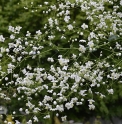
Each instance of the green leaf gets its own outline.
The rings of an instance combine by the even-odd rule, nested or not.
[[[103,101],[101,101],[100,104],[100,111],[104,114],[108,114],[109,112],[107,107]]]

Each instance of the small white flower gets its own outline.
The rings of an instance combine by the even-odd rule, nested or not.
[[[3,56],[0,52],[0,57],[2,57]]]
[[[88,90],[80,90],[79,94],[83,96],[87,95],[88,94],[83,94]]]
[[[120,0],[120,4],[122,7],[122,0]]]
[[[60,111],[61,112],[65,111],[64,110],[64,109],[63,105],[56,105],[56,110]]]
[[[84,22],[81,26],[83,29],[87,29],[88,28],[88,24],[87,26]]]
[[[7,50],[5,48],[1,47],[1,53],[3,53]]]
[[[0,35],[0,42],[4,42],[5,40],[6,39],[2,36],[4,35]]]
[[[49,119],[50,117],[50,115],[47,115],[43,118],[45,119]]]
[[[95,108],[96,107],[92,104],[91,104],[89,105],[88,105],[90,110],[94,110]]]
[[[31,34],[28,30],[26,35],[28,38]]]
[[[21,124],[18,120],[14,120],[16,121],[15,124]]]
[[[48,2],[44,2],[45,5],[48,5]]]
[[[77,56],[74,54],[72,56],[73,59],[76,59]]]
[[[19,32],[22,27],[18,26],[16,26],[15,30],[16,30],[18,34]]]
[[[23,110],[23,108],[20,108],[19,111],[22,112]]]
[[[73,30],[73,26],[70,24],[68,25],[67,26],[68,30]]]
[[[54,22],[52,18],[49,18],[48,20],[50,27],[53,27],[53,22]]]
[[[94,32],[90,32],[90,36],[91,38],[95,38],[96,36]]]
[[[96,102],[92,99],[87,100],[89,101],[89,104],[93,104],[91,103]]]
[[[51,5],[50,8],[51,6],[52,10],[56,10],[56,5]]]
[[[109,89],[107,90],[109,94],[113,94],[114,90],[113,92],[113,89]]]
[[[89,41],[87,45],[88,45],[91,49],[94,45],[93,41]]]
[[[85,53],[86,49],[83,45],[79,45],[79,51],[83,53]]]
[[[64,19],[65,22],[68,23],[70,19],[70,16],[65,16]]]
[[[63,116],[65,117],[61,117],[62,121],[66,121],[67,116]]]
[[[32,120],[30,120],[26,123],[28,124],[32,124]]]
[[[106,96],[100,93],[100,97],[101,99],[105,97]]]
[[[58,60],[61,66],[67,65],[69,61],[69,59],[65,59],[61,57],[58,59]]]
[[[33,117],[34,121],[34,122],[38,122],[39,121],[37,117],[35,116]]]
[[[37,31],[36,32],[37,35],[41,35],[43,33],[39,30]]]
[[[69,103],[69,102],[65,104],[65,107],[69,110],[71,108],[73,108],[74,104],[73,103]]]
[[[30,113],[28,109],[25,109],[26,114],[29,114]],[[30,123],[29,122],[29,124],[30,124]]]
[[[15,30],[14,27],[11,26],[10,25],[8,30],[12,32],[16,31]]]
[[[13,114],[15,115],[16,113],[14,110]]]
[[[66,8],[65,7],[65,6],[62,2],[60,5],[59,3],[59,8],[62,9]]]
[[[67,70],[68,66],[63,66],[62,70]]]
[[[12,35],[10,35],[10,39],[15,39],[15,37],[12,33]]]

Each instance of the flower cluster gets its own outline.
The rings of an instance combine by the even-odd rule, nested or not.
[[[54,3],[44,2],[44,6],[48,6],[45,11],[43,9],[43,14],[47,17],[44,25],[37,32],[36,30],[34,36],[28,31],[23,37],[19,37],[22,27],[19,26],[15,27],[9,26],[10,37],[5,39],[3,35],[0,35],[0,41],[2,45],[0,45],[0,83],[1,87],[0,92],[0,99],[5,101],[6,106],[8,104],[12,105],[14,101],[18,102],[19,106],[18,110],[14,110],[14,106],[12,109],[13,113],[12,112],[13,118],[16,113],[23,114],[32,114],[33,118],[26,123],[30,124],[33,122],[37,122],[40,120],[38,118],[42,112],[42,115],[44,119],[50,118],[50,113],[54,112],[57,117],[60,113],[70,109],[76,106],[82,105],[86,101],[88,101],[88,107],[91,111],[95,109],[96,95],[101,99],[109,95],[114,93],[114,85],[122,82],[122,63],[121,59],[122,55],[122,44],[121,40],[122,34],[122,23],[121,18],[122,14],[119,10],[119,8],[122,3],[121,0],[118,6],[112,2],[108,0],[92,0],[88,2],[84,0],[78,0],[71,2],[66,0],[65,2],[58,1],[56,5]],[[61,119],[66,121],[66,115]],[[16,124],[20,124],[18,120],[16,120]],[[77,10],[79,14],[74,13]],[[112,8],[109,8],[111,4]]]

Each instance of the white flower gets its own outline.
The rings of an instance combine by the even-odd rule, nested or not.
[[[65,7],[65,4],[64,6],[62,2],[60,5],[59,3],[59,8],[62,9],[66,8]]]
[[[95,108],[96,107],[92,104],[91,104],[89,105],[88,105],[90,110],[94,110]]]
[[[111,78],[114,79],[118,79],[120,76],[120,74],[114,72],[111,74]]]
[[[70,19],[70,16],[65,16],[64,19],[65,22],[68,23]]]
[[[31,34],[28,30],[26,36],[28,36],[28,38]]]
[[[0,57],[2,57],[3,56],[0,52]]]
[[[2,36],[4,35],[0,35],[0,42],[4,42],[5,40],[6,39]]]
[[[83,53],[85,53],[86,49],[83,45],[79,45],[79,51]]]
[[[90,36],[91,38],[95,38],[96,36],[94,32],[90,32]]]
[[[57,103],[58,102],[54,101],[53,104],[56,105]]]
[[[107,90],[109,94],[113,94],[114,90],[113,92],[113,89],[109,89]]]
[[[68,30],[73,30],[73,26],[70,24],[68,25],[67,26]]]
[[[26,114],[29,114],[30,113],[28,109],[25,109]],[[30,124],[30,123],[29,122],[29,124]]]
[[[47,60],[47,61],[52,62],[54,62],[54,59],[51,57],[50,56]]]
[[[62,121],[66,121],[67,116],[63,116],[65,117],[61,117]]]
[[[37,31],[36,32],[37,35],[41,35],[43,33],[39,30]]]
[[[120,0],[120,4],[122,7],[122,0]]]
[[[83,29],[87,29],[88,28],[88,24],[87,26],[84,22],[81,26]]]
[[[84,103],[80,102],[76,102],[76,105],[82,105]]]
[[[79,94],[83,96],[87,95],[88,94],[83,94],[88,90],[80,90]]]
[[[14,120],[16,121],[15,124],[21,124],[18,120]]]
[[[55,37],[56,36],[52,35],[47,37],[49,38],[47,39],[51,40],[55,38]]]
[[[67,70],[68,66],[63,66],[62,70]]]
[[[81,40],[78,42],[86,42],[86,40]]]
[[[77,103],[78,99],[79,98],[75,97],[71,99],[71,102],[75,103],[76,101]]]
[[[74,54],[72,56],[73,59],[76,59],[77,56]]]
[[[61,112],[65,111],[64,110],[64,109],[63,105],[56,105],[56,110],[60,111]]]
[[[10,39],[15,39],[15,37],[12,33],[12,35],[10,35]]]
[[[69,15],[70,13],[69,9],[68,11],[67,9],[65,15]]]
[[[91,49],[94,45],[93,41],[89,41],[87,45],[88,45]]]
[[[39,102],[39,105],[40,107],[44,105],[43,104],[42,102]]]
[[[35,116],[33,117],[34,121],[34,122],[38,122],[39,121],[37,117]]]
[[[12,32],[16,31],[15,30],[14,27],[11,26],[10,25],[8,30]]]
[[[29,100],[27,104],[26,102],[26,106],[27,106],[31,109],[35,107],[35,105],[31,104],[31,102]]]
[[[55,25],[58,25],[58,21],[59,20],[55,19]]]
[[[22,27],[18,26],[16,26],[15,30],[16,30],[18,34],[19,32]]]
[[[56,5],[51,5],[50,7],[54,10],[56,10]]]
[[[23,108],[20,108],[19,111],[22,112],[23,110]]]
[[[104,98],[106,96],[100,93],[100,98]]]
[[[58,60],[61,66],[67,65],[69,61],[69,59],[65,59],[61,57],[58,59]]]
[[[43,118],[45,119],[49,119],[50,117],[50,115],[47,115]]]
[[[92,99],[87,100],[89,101],[89,104],[93,104],[91,103],[96,102]]]
[[[65,107],[69,110],[71,108],[73,108],[74,104],[73,103],[69,103],[69,102],[65,104]]]
[[[28,124],[32,124],[32,120],[30,120],[26,123]]]
[[[48,20],[50,27],[53,27],[53,22],[54,22],[52,18],[49,18]]]
[[[48,2],[44,2],[45,5],[48,5]]]
[[[41,110],[40,109],[36,107],[35,109],[34,107],[33,113],[37,113]]]
[[[1,47],[1,53],[3,53],[7,50],[5,48]]]
[[[10,63],[8,65],[8,69],[14,69],[15,66]]]
[[[117,14],[121,19],[122,17],[122,13],[120,12],[118,12]],[[122,5],[122,2],[121,3]],[[121,1],[122,1],[122,0],[121,0]]]

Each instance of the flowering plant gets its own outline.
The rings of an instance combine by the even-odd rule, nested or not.
[[[66,111],[77,106],[82,106],[84,104],[88,105],[89,110],[94,110],[98,102],[102,103],[102,99],[109,99],[109,94],[113,94],[116,90],[115,85],[121,86],[122,80],[122,62],[121,58],[122,54],[122,23],[121,19],[122,15],[121,10],[122,1],[119,2],[115,0],[113,2],[108,0],[72,0],[58,1],[54,2],[45,2],[36,10],[41,12],[44,16],[44,21],[42,20],[42,25],[33,36],[29,30],[26,34],[22,34],[22,26],[16,26],[14,27],[10,25],[8,29],[10,34],[9,38],[4,37],[4,33],[0,35],[0,77],[1,75],[0,84],[1,85],[0,92],[0,98],[5,104],[10,106],[9,111],[14,118],[17,115],[30,115],[33,117],[26,123],[29,124],[40,121],[39,120],[40,115],[45,119],[51,118],[51,112],[56,116],[59,116]],[[62,121],[67,120],[65,115],[61,117]],[[19,124],[19,120],[15,120],[16,124]],[[23,8],[28,9],[28,6]],[[8,124],[10,122],[4,121]]]

